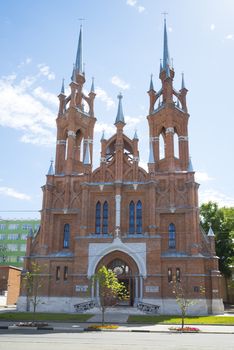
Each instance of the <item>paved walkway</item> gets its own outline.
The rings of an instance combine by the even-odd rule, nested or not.
[[[106,313],[105,316],[105,322],[110,323],[116,324],[115,323],[119,324],[123,323],[127,323],[128,318],[129,316],[128,314],[118,313]],[[99,312],[99,314],[96,314],[87,321],[90,322],[92,323],[95,322],[99,323],[102,322],[102,316]]]

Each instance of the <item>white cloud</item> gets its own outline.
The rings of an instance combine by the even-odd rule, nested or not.
[[[138,12],[141,13],[146,10],[145,9],[144,7],[140,5],[139,7],[138,5]]]
[[[234,38],[233,34],[228,34],[226,37],[226,39],[231,40],[233,40]]]
[[[133,7],[137,9],[139,13],[141,13],[145,11],[145,7],[137,3],[139,2],[136,0],[127,0],[126,3],[128,5]]]
[[[131,6],[135,6],[137,2],[137,0],[127,0],[127,5]]]
[[[123,90],[129,89],[130,85],[123,80],[117,76],[116,75],[111,78],[111,83],[116,86]]]
[[[0,125],[4,127],[9,127],[20,131],[24,134],[20,137],[22,142],[29,142],[35,144],[42,144],[47,145],[55,142],[55,122],[56,114],[42,102],[41,102],[30,93],[36,90],[37,94],[41,93],[47,94],[43,90],[35,88],[33,91],[31,86],[36,83],[38,76],[27,76],[23,79],[17,82],[16,75],[11,75],[0,79],[0,103],[1,107],[0,120]]]
[[[213,24],[210,25],[210,30],[213,31],[214,31],[215,27],[215,25]]]
[[[168,31],[171,32],[173,31],[172,27],[168,27]]]
[[[94,132],[97,133],[102,133],[104,131],[105,133],[105,137],[106,135],[107,134],[111,135],[113,134],[117,131],[116,130],[114,126],[104,123],[97,122],[95,125]]]
[[[217,202],[220,207],[227,206],[234,206],[234,198],[229,196],[214,189],[206,189],[208,190],[200,191],[199,192],[199,200],[200,204],[205,203],[206,203],[209,201]]]
[[[33,95],[36,97],[40,98],[41,100],[56,106],[58,106],[58,99],[56,95],[49,92],[47,92],[41,87],[39,86],[33,90]]]
[[[39,69],[40,74],[47,77],[49,81],[50,80],[54,80],[55,79],[55,75],[54,73],[50,71],[50,67],[49,66],[44,64],[43,62],[42,64],[38,64],[37,66]]]
[[[136,127],[136,125],[142,122],[145,118],[144,116],[135,117],[125,116],[126,127],[129,128],[134,129],[132,128]]]
[[[108,110],[116,105],[115,104],[115,103],[111,97],[109,97],[106,91],[99,87],[98,86],[95,90],[95,92],[97,96],[100,100],[106,104],[106,106],[107,110]]]
[[[27,58],[18,65],[18,68],[24,67],[26,65],[30,64],[32,61],[33,60],[29,57]]]
[[[210,181],[214,179],[215,178],[210,177],[206,172],[198,171],[196,171],[195,176],[195,178],[198,183],[203,182]]]
[[[27,201],[31,200],[31,197],[29,195],[22,193],[21,193],[17,191],[12,188],[8,187],[0,187],[0,195],[3,195],[11,197],[22,200],[27,200]]]

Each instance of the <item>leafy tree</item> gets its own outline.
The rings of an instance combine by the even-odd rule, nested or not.
[[[119,282],[117,277],[115,273],[110,269],[108,269],[104,266],[103,265],[93,277],[93,281],[98,281],[99,286],[99,290],[100,304],[102,312],[102,324],[104,324],[104,318],[105,312],[107,307],[115,305],[118,300],[122,300],[127,299],[128,295],[127,291],[123,283]]]
[[[231,277],[231,270],[230,266],[233,261],[234,251],[234,246],[233,242],[234,234],[234,208],[219,208],[217,203],[213,202],[209,202],[201,205],[200,210],[201,220],[201,224],[206,233],[208,232],[210,225],[215,233],[215,243],[217,256],[219,257],[219,268],[222,274],[226,277]]]
[[[23,278],[23,284],[26,290],[27,296],[27,303],[29,303],[28,308],[30,311],[30,303],[32,303],[33,307],[33,322],[35,321],[36,311],[37,306],[41,303],[41,300],[39,296],[39,292],[43,285],[43,278],[41,274],[42,272],[43,267],[40,265],[36,263],[32,262],[29,269],[26,273]]]
[[[6,264],[5,263],[7,262],[7,258],[8,254],[7,255],[8,251],[7,246],[3,244],[1,244],[0,247],[0,263]]]
[[[189,307],[197,303],[198,301],[197,299],[193,298],[192,293],[191,295],[190,290],[191,286],[187,286],[184,280],[177,281],[176,279],[173,279],[171,283],[172,285],[172,291],[175,296],[177,304],[179,307],[181,311],[181,329],[183,332],[185,322],[185,318]],[[199,288],[199,292],[200,294],[204,294],[205,290],[204,288],[200,286]]]

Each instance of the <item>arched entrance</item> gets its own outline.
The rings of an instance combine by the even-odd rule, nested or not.
[[[119,301],[117,305],[122,306],[133,306],[138,300],[139,293],[138,290],[139,287],[138,284],[139,273],[138,268],[134,260],[128,255],[120,251],[115,251],[108,254],[101,259],[96,268],[96,272],[104,265],[109,269],[113,270],[116,274],[120,282],[124,283],[129,295],[128,299],[123,301]]]

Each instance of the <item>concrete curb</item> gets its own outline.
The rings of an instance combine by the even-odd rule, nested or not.
[[[31,327],[21,326],[21,327],[12,325],[14,326],[0,326],[0,330],[4,330],[15,331],[19,332],[22,331],[50,331],[79,333],[84,332],[111,332],[122,333],[120,332],[126,333],[130,332],[137,333],[165,333],[174,334],[172,333],[181,334],[214,334],[234,334],[234,329],[233,332],[223,331],[208,331],[202,330],[198,332],[185,332],[169,330],[163,330],[131,329],[103,329],[81,328],[76,328],[54,327]]]

